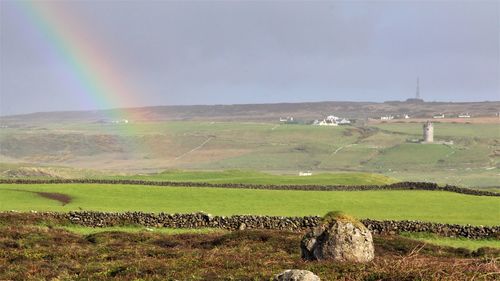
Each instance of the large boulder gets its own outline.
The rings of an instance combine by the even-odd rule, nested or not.
[[[374,248],[372,236],[369,230],[360,222],[351,217],[339,212],[332,212],[327,214],[320,225],[308,231],[303,238],[301,242],[301,250],[302,258],[309,260],[319,260],[330,259],[340,261],[364,263],[369,262],[374,259]]]
[[[287,270],[279,274],[275,275],[273,281],[320,281],[320,279],[318,276],[311,272],[306,270],[300,270],[294,269],[292,270]]]

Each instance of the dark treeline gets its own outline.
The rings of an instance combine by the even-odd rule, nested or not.
[[[386,185],[358,185],[354,186],[332,185],[283,185],[261,184],[227,183],[186,182],[172,181],[155,181],[143,180],[121,179],[0,179],[0,184],[113,184],[134,185],[157,186],[190,187],[204,187],[227,188],[258,189],[285,190],[325,191],[354,191],[377,190],[417,190],[440,191],[445,191],[478,196],[500,196],[500,193],[459,187],[450,185],[440,186],[435,183],[421,182],[402,182]]]

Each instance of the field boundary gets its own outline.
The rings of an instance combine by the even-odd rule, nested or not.
[[[74,211],[66,213],[52,212],[29,213],[7,212],[0,212],[0,221],[5,220],[15,221],[19,223],[25,223],[37,221],[40,223],[44,220],[57,220],[63,224],[69,222],[73,224],[89,227],[105,227],[138,225],[148,227],[187,228],[215,228],[227,230],[260,229],[296,231],[303,231],[321,224],[322,218],[317,216],[292,217],[272,216],[241,215],[225,216],[214,216],[203,213],[179,214],[132,212],[115,213],[111,212],[83,211]],[[459,237],[471,239],[500,239],[500,226],[480,226],[447,224],[417,221],[405,221],[364,219],[360,221],[373,233],[389,235],[398,234],[402,232],[423,232],[436,234],[445,237]]]
[[[380,190],[413,190],[436,191],[444,191],[477,196],[490,196],[499,197],[500,193],[459,187],[450,185],[440,186],[436,183],[422,182],[401,182],[385,185],[358,185],[354,186],[336,185],[274,185],[254,184],[232,183],[218,183],[196,182],[168,181],[148,181],[142,180],[116,179],[0,179],[0,184],[109,184],[132,185],[175,187],[203,187],[226,188],[254,189],[277,190],[291,190],[314,191],[357,191]]]

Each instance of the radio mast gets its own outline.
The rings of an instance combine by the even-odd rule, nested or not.
[[[421,99],[420,96],[419,81],[419,77],[417,77],[416,93],[416,99]]]

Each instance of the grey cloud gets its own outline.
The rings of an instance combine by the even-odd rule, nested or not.
[[[128,82],[139,86],[141,104],[134,105],[240,103],[261,102],[333,100],[365,100],[380,101],[407,98],[413,94],[416,76],[420,75],[422,82],[422,95],[429,100],[500,100],[499,17],[499,3],[495,1],[452,1],[282,2],[245,2],[100,1],[58,2],[61,8],[81,21],[87,34],[100,42],[118,69],[126,75]],[[29,75],[47,63],[46,57],[25,43],[39,40],[21,29],[21,25],[12,18],[11,3],[3,1],[2,6],[1,68],[0,86],[2,101],[2,114],[19,112],[87,108],[93,104],[78,105],[76,96],[57,83],[58,72]],[[24,105],[20,100],[30,98],[35,88],[61,98],[62,103]],[[30,77],[22,87],[17,84],[23,76]],[[55,69],[61,71],[62,66],[56,64]]]

